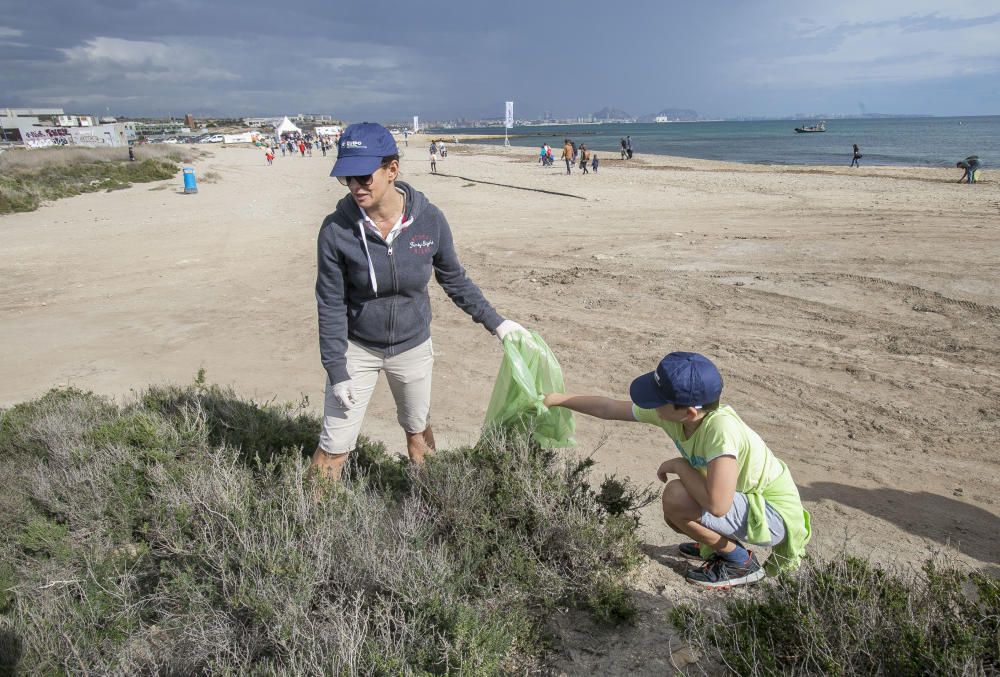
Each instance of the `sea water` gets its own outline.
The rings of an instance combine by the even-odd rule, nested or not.
[[[553,146],[555,157],[559,158],[564,139],[582,143],[603,158],[619,158],[621,138],[630,135],[634,153],[640,157],[645,153],[713,160],[766,164],[821,165],[850,165],[854,143],[859,144],[862,155],[861,165],[950,166],[970,155],[978,155],[985,167],[1000,165],[1000,116],[947,118],[921,117],[828,120],[824,133],[795,133],[795,127],[814,124],[819,121],[785,120],[561,125],[516,127],[509,131],[511,145],[537,147],[546,142]],[[446,138],[452,134],[503,134],[501,127],[430,131]],[[504,143],[502,138],[471,142],[495,145]]]

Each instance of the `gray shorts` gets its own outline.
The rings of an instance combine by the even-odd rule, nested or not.
[[[746,543],[748,514],[748,499],[744,493],[736,492],[730,510],[723,517],[717,517],[704,510],[699,521],[701,525],[727,537],[733,537]],[[771,547],[780,543],[785,539],[786,531],[783,520],[770,504],[765,503],[766,518],[771,536],[770,542],[753,544]]]

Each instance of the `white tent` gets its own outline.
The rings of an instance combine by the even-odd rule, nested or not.
[[[289,133],[301,133],[301,129],[291,122],[287,116],[282,119],[282,121],[275,126],[274,131],[275,137],[279,137],[283,134]]]

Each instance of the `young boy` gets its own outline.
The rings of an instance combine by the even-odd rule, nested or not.
[[[705,588],[728,588],[755,582],[765,575],[757,557],[740,542],[773,547],[772,557],[766,561],[769,573],[797,567],[811,534],[810,517],[803,507],[787,466],[774,455],[760,437],[739,418],[730,406],[719,406],[723,383],[715,364],[700,354],[674,351],[662,359],[655,371],[637,377],[630,386],[631,401],[592,396],[551,393],[544,398],[545,406],[560,406],[603,419],[647,423],[665,430],[682,456],[664,461],[656,472],[659,480],[666,483],[662,496],[663,516],[669,527],[696,540],[679,546],[681,556],[705,562],[702,567],[687,572],[686,581]],[[669,474],[678,478],[667,482]]]

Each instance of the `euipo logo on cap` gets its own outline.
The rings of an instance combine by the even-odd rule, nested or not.
[[[342,144],[343,147],[357,148],[361,148],[366,147],[363,141],[359,140],[345,140]]]

